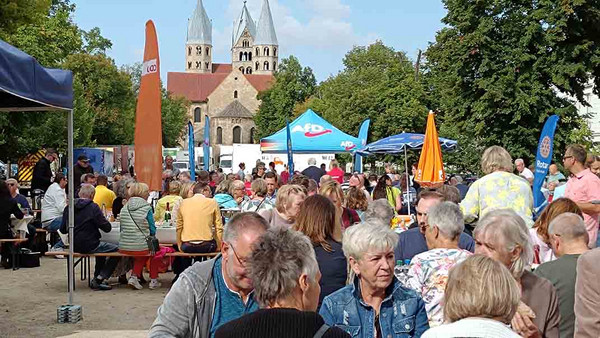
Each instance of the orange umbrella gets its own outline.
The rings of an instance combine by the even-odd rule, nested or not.
[[[440,186],[444,183],[446,177],[443,164],[441,148],[434,120],[434,112],[430,111],[428,116],[425,137],[418,165],[415,181],[419,182],[421,186],[428,187]]]

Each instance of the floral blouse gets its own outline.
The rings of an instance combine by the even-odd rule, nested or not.
[[[424,300],[430,327],[439,326],[444,322],[443,313],[443,302],[444,293],[448,278],[449,270],[455,265],[461,262],[473,253],[462,249],[433,249],[417,255],[413,258],[409,266],[408,277],[404,285],[418,292]]]

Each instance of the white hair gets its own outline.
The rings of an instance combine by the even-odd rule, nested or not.
[[[311,157],[311,158],[308,159],[308,165],[314,166],[315,164],[316,166],[317,161],[316,163],[316,159]]]
[[[344,233],[342,244],[342,248],[346,258],[352,257],[357,260],[360,260],[364,254],[373,249],[378,250],[383,250],[394,249],[398,242],[398,236],[390,227],[385,225],[380,220],[372,219],[350,227]]]
[[[463,215],[458,205],[452,202],[445,201],[435,205],[428,212],[428,219],[427,221],[430,226],[436,226],[442,235],[443,236],[449,239],[457,239],[464,230],[464,220]]]
[[[524,160],[520,158],[517,158],[515,161],[515,165],[520,164],[518,163],[524,164]]]
[[[367,209],[364,214],[364,219],[366,220],[375,219],[379,220],[385,224],[390,224],[391,219],[394,217],[394,211],[387,200],[388,199],[378,199],[369,203]]]
[[[85,183],[81,185],[78,195],[80,199],[93,199],[95,194],[95,188],[94,186],[90,184]]]

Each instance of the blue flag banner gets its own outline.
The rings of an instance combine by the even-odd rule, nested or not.
[[[286,123],[287,143],[287,147],[288,165],[288,169],[290,176],[290,180],[293,176],[294,172],[294,170],[293,154],[292,143],[290,128],[289,121],[290,120],[286,119]]]
[[[189,170],[192,182],[193,181],[195,181],[195,149],[194,132],[194,128],[192,122],[188,122],[188,141],[189,163]]]
[[[552,115],[547,119],[540,136],[537,151],[533,186],[534,210],[538,211],[545,201],[545,198],[541,190],[544,181],[548,172],[548,169],[552,159],[553,151],[553,142],[555,131],[559,118],[557,115]]]
[[[203,167],[205,171],[209,171],[210,165],[211,156],[210,151],[210,119],[207,115],[206,117],[205,115],[204,137],[203,144]]]
[[[359,132],[358,137],[361,143],[360,148],[363,148],[367,143],[368,132],[370,124],[370,119],[366,119],[362,124],[359,130]],[[354,172],[362,173],[363,169],[362,156],[358,154],[355,155],[354,164]]]

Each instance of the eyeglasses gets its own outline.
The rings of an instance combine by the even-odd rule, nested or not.
[[[564,161],[570,158],[573,158],[573,156],[565,156],[563,157],[563,161]]]
[[[246,260],[242,260],[237,254],[232,244],[230,243],[227,244],[231,247],[231,248],[234,254],[234,255],[241,266],[244,268],[246,267]]]
[[[14,186],[17,184],[13,183],[8,183],[8,186]]]

